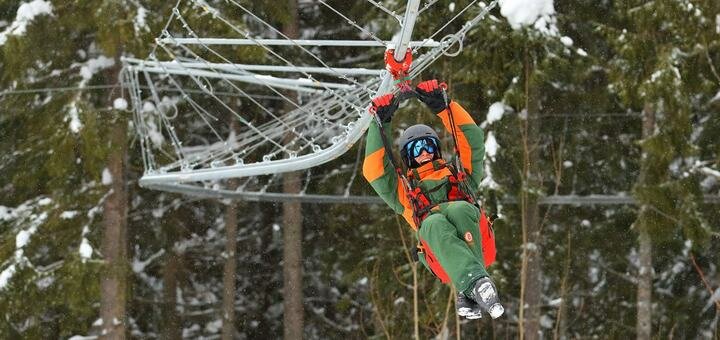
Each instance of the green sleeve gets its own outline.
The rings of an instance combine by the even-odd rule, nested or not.
[[[402,214],[405,208],[399,200],[398,183],[398,176],[389,158],[383,145],[382,137],[377,122],[372,121],[368,130],[366,141],[365,159],[363,165],[363,175],[380,197],[398,214]],[[390,124],[384,124],[383,129],[388,141],[392,141]]]
[[[484,130],[475,124],[467,124],[460,127],[460,128],[467,139],[471,149],[471,159],[472,171],[469,172],[469,177],[474,183],[473,184],[474,189],[478,187],[484,176],[484,156],[485,152],[484,137]]]

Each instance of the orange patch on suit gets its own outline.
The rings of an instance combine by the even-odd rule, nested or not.
[[[471,243],[473,242],[473,238],[472,233],[468,231],[468,232],[465,233],[464,238],[467,243]]]
[[[366,156],[363,164],[363,174],[368,182],[372,182],[380,177],[384,174],[384,167],[385,149],[381,148],[376,151]]]

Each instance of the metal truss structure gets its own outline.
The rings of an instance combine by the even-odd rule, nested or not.
[[[311,169],[342,156],[363,136],[371,120],[367,109],[371,98],[393,91],[393,79],[380,62],[355,62],[363,55],[372,55],[371,49],[394,49],[394,58],[400,62],[409,48],[415,55],[409,78],[414,78],[441,56],[460,52],[465,35],[496,6],[497,0],[487,4],[474,0],[427,38],[415,41],[411,39],[417,17],[432,8],[438,0],[428,0],[421,8],[421,0],[408,0],[402,16],[377,1],[367,0],[369,8],[379,9],[380,16],[362,24],[322,0],[312,4],[345,20],[360,39],[336,40],[292,39],[236,0],[225,1],[226,8],[215,8],[203,0],[179,0],[152,52],[146,59],[125,58],[122,78],[129,89],[145,170],[139,183],[144,187],[204,197],[283,200],[280,177],[289,171],[305,171],[303,191],[293,199],[328,197],[352,198],[351,187],[357,176],[360,152],[353,164],[342,165],[330,174],[313,174]],[[340,176],[344,176],[345,192],[309,194],[320,183]],[[384,40],[372,31],[395,21],[399,24],[392,39]],[[449,25],[463,16],[467,19],[456,32],[446,33]],[[327,49],[343,49],[352,54],[341,59]],[[263,63],[250,63],[243,59],[243,55],[252,55]],[[357,67],[338,67],[342,64],[350,64]],[[440,34],[445,34],[440,40],[433,40]]]

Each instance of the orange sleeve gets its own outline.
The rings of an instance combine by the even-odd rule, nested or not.
[[[461,127],[467,125],[477,126],[475,122],[467,111],[461,106],[453,101],[450,104],[450,109],[444,110],[437,114],[440,117],[445,128],[449,133],[453,134],[453,127],[450,120],[450,111],[452,110],[455,134],[457,138],[458,153],[460,157],[460,160],[468,173],[473,173],[473,147]]]

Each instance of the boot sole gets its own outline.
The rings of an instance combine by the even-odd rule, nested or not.
[[[487,311],[490,315],[493,320],[499,317],[504,314],[504,307],[498,302],[498,298],[497,293],[494,287],[491,282],[485,282],[480,285],[476,291],[476,295],[478,296],[480,301],[478,301],[481,305],[488,306]]]

